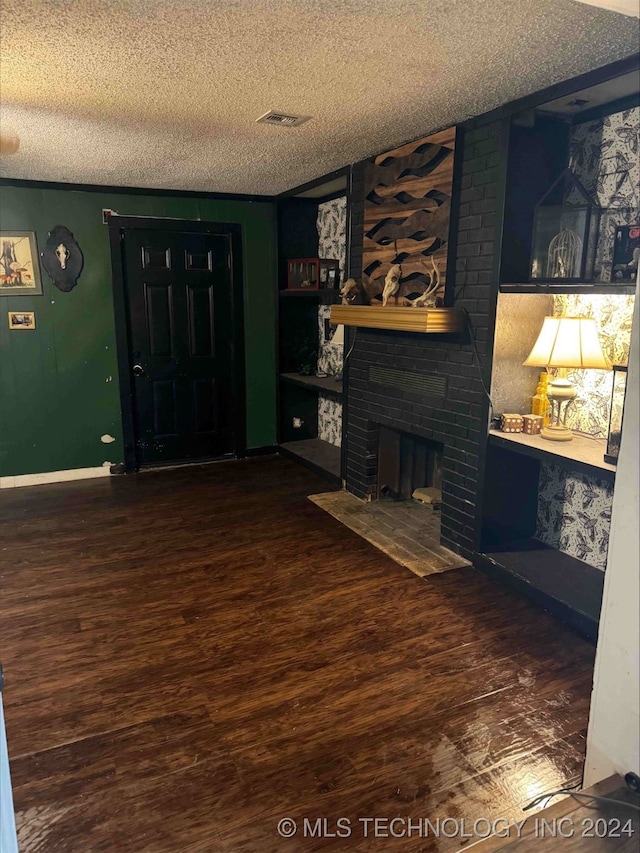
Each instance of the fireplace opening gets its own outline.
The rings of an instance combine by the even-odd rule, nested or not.
[[[381,426],[379,430],[378,457],[377,499],[410,500],[416,489],[432,488],[442,492],[442,464],[444,444],[424,439],[415,435]]]

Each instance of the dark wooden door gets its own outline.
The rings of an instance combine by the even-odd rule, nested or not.
[[[179,231],[134,228],[123,230],[124,248],[124,271],[133,411],[133,425],[137,465],[147,465],[185,461],[229,454],[234,450],[233,419],[234,388],[232,366],[234,338],[231,240],[228,234],[187,233]]]

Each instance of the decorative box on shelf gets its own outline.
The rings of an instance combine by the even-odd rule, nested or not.
[[[523,416],[518,414],[506,413],[501,416],[500,428],[502,432],[511,433],[521,433],[523,430]]]
[[[523,415],[523,427],[522,432],[529,435],[537,435],[541,433],[543,422],[543,416],[532,414]]]
[[[335,259],[315,258],[307,258],[303,259],[291,259],[287,261],[287,290],[299,290],[339,289],[340,284],[339,261]]]

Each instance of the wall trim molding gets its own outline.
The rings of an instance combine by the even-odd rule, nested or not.
[[[274,203],[277,197],[268,195],[215,192],[210,191],[184,190],[158,188],[111,185],[102,185],[79,183],[73,183],[2,177],[0,181],[0,186],[24,188],[47,189],[94,193],[117,194],[140,196],[155,196],[209,200],[235,201],[269,203]]]
[[[102,466],[37,473],[0,477],[0,489],[39,485],[45,484],[105,477],[111,476],[111,462]]]

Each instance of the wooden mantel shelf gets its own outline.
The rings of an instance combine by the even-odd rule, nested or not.
[[[335,305],[331,308],[330,320],[332,324],[407,332],[430,333],[457,333],[464,329],[465,319],[462,311],[452,308],[428,308],[367,306]]]

